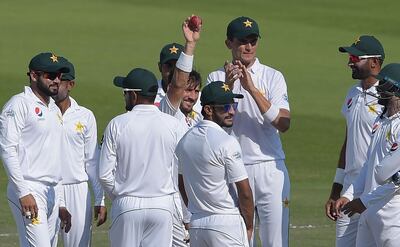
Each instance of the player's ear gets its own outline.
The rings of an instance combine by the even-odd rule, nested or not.
[[[73,80],[72,80],[68,82],[68,90],[71,90],[75,85],[75,81]]]
[[[212,109],[211,105],[205,105],[203,108],[204,113],[206,114],[207,118],[211,119],[211,117],[213,114],[213,107]]]
[[[162,72],[162,64],[161,66],[160,61],[158,64],[159,72]]]
[[[232,49],[232,41],[228,39],[225,40],[225,45],[226,45],[228,49]]]

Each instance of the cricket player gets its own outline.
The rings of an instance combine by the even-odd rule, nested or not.
[[[57,95],[62,73],[66,73],[70,70],[60,58],[53,53],[48,52],[35,55],[29,63],[29,70],[28,74],[30,86],[26,86],[23,92],[14,96],[4,105],[0,117],[0,149],[4,167],[8,176],[7,196],[12,213],[18,229],[20,246],[27,247],[32,246],[51,247],[55,240],[57,219],[59,215],[59,202],[61,197],[62,145],[62,124],[60,111],[50,96]],[[66,224],[66,232],[70,229],[70,220],[63,217],[62,221]]]
[[[366,162],[356,179],[336,202],[335,206],[337,215],[342,211],[350,216],[356,213],[361,213],[359,221],[356,243],[356,247],[368,247],[377,246],[394,247],[399,245],[400,237],[400,205],[399,182],[398,177],[394,176],[390,178],[390,182],[386,184],[376,175],[382,169],[386,159],[397,152],[398,147],[400,130],[400,64],[387,64],[376,77],[380,80],[377,87],[378,97],[378,103],[384,106],[383,114],[375,120],[372,130],[372,136],[371,143],[368,150]],[[357,198],[354,196],[358,194],[362,195]]]
[[[256,211],[259,219],[259,234],[263,247],[288,247],[290,184],[289,177],[285,162],[285,157],[280,139],[279,133],[288,131],[290,124],[290,116],[286,82],[281,72],[260,63],[256,55],[260,35],[257,22],[253,18],[241,16],[231,21],[227,28],[227,38],[225,42],[232,55],[232,62],[226,62],[224,67],[209,74],[207,81],[225,81],[231,90],[235,93],[243,94],[244,98],[238,106],[232,128],[228,130],[231,135],[237,138],[242,149],[244,163],[247,171],[255,202]],[[255,237],[250,246],[257,246]]]
[[[351,87],[346,97],[342,107],[342,113],[346,120],[346,129],[344,141],[341,151],[334,181],[329,198],[325,206],[327,217],[336,221],[336,247],[350,247],[355,246],[359,216],[358,214],[354,215],[350,218],[345,215],[339,218],[335,213],[335,202],[340,196],[342,192],[346,191],[350,184],[354,182],[367,158],[367,152],[371,139],[371,133],[373,124],[375,120],[382,112],[382,107],[378,104],[377,100],[374,96],[376,93],[376,86],[379,82],[375,77],[379,72],[385,57],[384,49],[379,41],[374,36],[366,35],[361,35],[351,46],[338,48],[340,52],[348,53],[349,56],[348,65],[352,71],[352,78],[359,80],[356,84]],[[357,197],[361,195],[354,195]]]
[[[99,177],[105,191],[112,200],[112,220],[110,228],[110,239],[112,247],[149,246],[172,246],[172,236],[174,205],[174,195],[176,191],[174,184],[176,162],[174,151],[185,130],[180,121],[173,117],[160,111],[153,103],[157,93],[157,80],[153,73],[145,69],[135,68],[125,77],[116,76],[113,83],[124,90],[125,100],[127,112],[112,119],[105,130],[101,151],[99,167]]]
[[[193,57],[195,48],[197,43],[200,38],[201,26],[195,31],[190,30],[188,26],[190,18],[189,16],[182,24],[182,29],[185,40],[185,45],[176,62],[173,71],[173,73],[169,74],[166,94],[159,103],[158,106],[161,111],[177,118],[187,130],[194,125],[194,121],[198,119],[198,114],[196,119],[196,114],[188,114],[193,111],[193,105],[197,102],[198,95],[195,90],[199,85],[200,76],[196,71],[192,70],[193,66]],[[188,246],[189,237],[188,231],[188,225],[191,216],[182,200],[179,192],[177,166],[174,175],[174,183],[176,192],[174,195],[174,200],[175,208],[173,222],[173,247],[181,247]],[[183,113],[180,109],[183,105],[185,113]]]
[[[75,84],[75,70],[72,62],[66,61],[69,72],[62,74],[58,92],[57,95],[52,96],[61,112],[64,131],[63,141],[63,149],[62,170],[64,197],[62,201],[67,209],[73,216],[71,220],[72,228],[68,233],[61,231],[64,246],[73,247],[90,247],[92,222],[91,199],[88,182],[90,182],[94,192],[94,216],[97,221],[98,218],[97,227],[106,221],[107,213],[104,201],[104,193],[98,179],[98,170],[99,148],[97,144],[97,130],[96,121],[92,111],[80,105],[70,96],[70,92],[73,88]]]
[[[209,83],[203,90],[201,98],[202,110],[204,118],[200,123],[188,131],[178,144],[176,152],[179,162],[179,169],[182,174],[184,183],[184,189],[187,193],[189,210],[192,214],[190,225],[191,247],[198,247],[218,247],[249,246],[248,240],[251,236],[253,231],[253,223],[254,207],[252,193],[242,158],[241,148],[237,140],[225,132],[223,128],[228,128],[232,126],[236,107],[238,103],[233,100],[237,98],[243,98],[242,94],[235,94],[230,91],[229,86],[221,81]]]

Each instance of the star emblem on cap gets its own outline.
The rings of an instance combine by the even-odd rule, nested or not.
[[[179,49],[180,48],[176,48],[174,44],[170,49],[169,47],[170,53],[170,54],[174,54],[173,53],[177,54],[177,52]]]
[[[360,37],[357,37],[357,38],[354,43],[356,46],[360,41]]]
[[[53,55],[49,58],[51,59],[53,63],[56,62],[58,62],[58,58],[55,54],[51,54]]]
[[[246,21],[242,23],[246,26],[244,27],[252,27],[252,23],[254,22],[252,22],[247,19],[246,20]]]
[[[230,89],[228,85],[224,83],[222,87],[220,88],[224,89],[225,93],[227,91],[230,91]]]

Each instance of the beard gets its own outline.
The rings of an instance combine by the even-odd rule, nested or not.
[[[357,67],[353,67],[355,68],[352,71],[352,78],[355,79],[363,80],[369,77],[371,73],[369,72],[371,71],[361,68]]]
[[[51,89],[50,86],[51,85],[53,84],[47,85],[45,84],[42,79],[40,79],[37,81],[37,85],[38,89],[46,95],[49,96],[53,96],[58,94],[58,87],[57,85],[56,89]]]

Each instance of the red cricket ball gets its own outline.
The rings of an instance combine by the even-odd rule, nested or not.
[[[191,17],[188,23],[188,26],[191,31],[194,31],[198,32],[200,28],[200,25],[202,25],[202,21],[201,17],[195,15]]]

